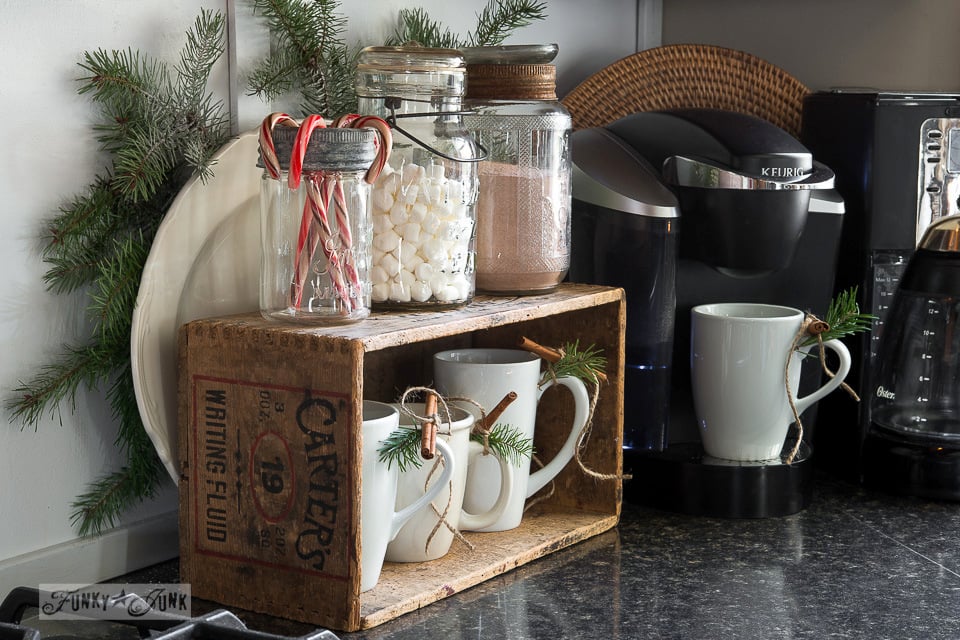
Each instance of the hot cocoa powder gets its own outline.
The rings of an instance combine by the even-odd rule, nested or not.
[[[479,164],[480,190],[477,207],[476,266],[476,287],[481,290],[499,293],[531,293],[549,290],[557,286],[569,268],[570,198],[569,180],[545,170],[485,160]]]

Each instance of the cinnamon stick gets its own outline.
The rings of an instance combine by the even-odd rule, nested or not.
[[[518,346],[523,349],[532,352],[548,362],[552,364],[557,362],[562,358],[562,354],[558,351],[550,347],[544,346],[523,336],[522,335],[518,341]],[[594,373],[599,381],[604,383],[607,382],[607,377],[604,372],[595,370]]]
[[[422,424],[421,441],[421,455],[423,459],[430,460],[436,456],[436,439],[438,427],[435,420],[430,419]],[[425,400],[424,413],[426,417],[430,418],[436,414],[437,410],[437,398],[435,394],[427,392]]]
[[[480,420],[478,420],[474,428],[477,432],[488,432],[495,425],[496,421],[506,409],[517,397],[516,392],[510,391],[499,401],[497,405]]]
[[[521,336],[518,342],[518,346],[523,349],[533,353],[550,363],[555,363],[562,358],[562,354],[558,351],[552,348],[541,345],[523,336]]]

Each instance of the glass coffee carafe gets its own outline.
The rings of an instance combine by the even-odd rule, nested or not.
[[[924,236],[905,273],[895,297],[879,348],[879,370],[872,400],[872,418],[876,429],[924,442],[960,446],[960,289],[960,216],[951,216],[933,224]]]
[[[902,492],[960,500],[960,322],[960,216],[943,217],[928,227],[908,265],[895,296],[880,340],[876,384],[871,391],[871,427],[864,446],[866,479],[886,477],[885,482],[901,482]]]

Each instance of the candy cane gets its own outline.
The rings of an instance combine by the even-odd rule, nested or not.
[[[333,194],[334,208],[341,245],[344,249],[344,268],[351,285],[359,292],[361,288],[360,278],[355,266],[355,261],[353,253],[353,247],[352,234],[346,200],[341,180],[337,179],[334,184]]]
[[[350,120],[349,126],[353,128],[369,128],[373,129],[377,132],[379,139],[377,147],[377,155],[373,163],[365,175],[365,180],[370,184],[374,183],[386,164],[392,149],[392,134],[389,124],[384,120],[376,116],[361,116]]]
[[[298,309],[302,303],[303,292],[310,266],[318,244],[321,248],[327,260],[329,274],[335,289],[343,304],[343,311],[348,314],[352,307],[352,302],[343,279],[343,268],[335,249],[332,245],[333,236],[327,217],[327,208],[330,200],[329,193],[322,193],[326,180],[322,175],[319,180],[308,175],[306,190],[307,196],[304,206],[298,238],[293,288],[295,305]],[[303,162],[312,132],[317,128],[321,128],[326,126],[322,116],[314,114],[307,117],[301,124],[294,142],[291,158],[288,185],[290,189],[297,189],[301,182]]]
[[[314,114],[304,119],[299,128],[293,145],[288,178],[288,187],[296,190],[299,186],[301,178],[303,162],[312,132],[317,128],[322,128],[327,127],[322,116]]]
[[[299,125],[295,120],[285,113],[279,112],[275,112],[264,118],[260,126],[259,137],[259,145],[261,158],[265,168],[272,179],[279,179],[281,170],[272,135],[274,127],[279,124],[284,126],[293,127],[298,127]]]

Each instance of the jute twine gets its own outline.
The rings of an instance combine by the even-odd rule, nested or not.
[[[817,340],[821,368],[830,378],[834,378],[836,374],[827,366],[824,342],[822,335],[830,329],[830,325],[813,314],[807,312],[792,342],[788,354],[784,371],[784,382],[789,405],[791,409],[798,431],[796,442],[785,460],[786,465],[792,464],[798,454],[803,438],[803,425],[798,412],[790,385],[789,372],[793,356],[798,349],[802,341],[808,336],[814,336]],[[840,386],[859,402],[859,396],[850,386],[843,382]]]
[[[452,415],[447,400],[435,390],[428,387],[411,387],[404,392],[400,400],[401,412],[420,425],[431,422],[438,426],[438,434],[445,435],[452,435]],[[425,541],[424,552],[428,553],[430,544],[442,526],[447,528],[457,539],[473,551],[476,547],[467,540],[458,529],[447,520],[452,501],[453,485],[451,480],[448,486],[447,501],[441,512],[431,500],[430,506],[438,520]],[[411,396],[428,393],[434,395],[437,399],[438,410],[435,414],[427,416],[421,416],[408,407],[407,403]],[[424,492],[430,485],[430,481],[445,463],[444,456],[437,456],[432,465],[424,482]]]
[[[592,432],[595,413],[599,398],[600,386],[599,380],[595,377],[590,381],[583,381],[590,390],[590,399],[588,417],[578,435],[577,444],[574,454],[574,459],[582,472],[587,476],[597,481],[628,480],[632,478],[632,474],[614,473],[600,473],[587,466],[583,459],[583,455],[588,445]],[[527,501],[523,511],[529,510],[532,506],[549,498],[555,493],[555,483],[551,480],[546,491],[541,491],[538,496]],[[549,382],[555,384],[558,378],[553,367],[549,364],[540,383],[540,387]],[[534,455],[533,461],[540,469],[545,465]],[[563,355],[563,348],[557,350]]]

